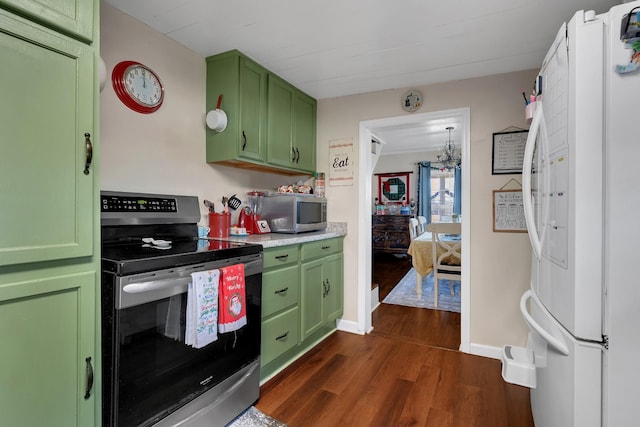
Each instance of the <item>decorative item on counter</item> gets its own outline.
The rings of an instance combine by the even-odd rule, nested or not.
[[[208,236],[210,229],[209,227],[202,226],[198,226],[198,237],[200,238],[204,238]]]
[[[248,234],[246,228],[242,227],[239,227],[235,225],[231,227],[230,231],[230,235],[233,236],[248,236]]]
[[[322,172],[315,172],[314,175],[315,181],[315,185],[314,194],[318,197],[324,197],[325,193],[325,174]]]
[[[277,188],[277,192],[287,194],[313,194],[313,189],[311,186],[304,184],[300,181],[298,183],[290,185],[283,185]]]

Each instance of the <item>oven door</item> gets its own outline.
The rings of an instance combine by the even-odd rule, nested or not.
[[[118,278],[114,291],[114,314],[110,346],[114,355],[111,362],[112,378],[110,394],[111,408],[107,408],[113,421],[105,425],[134,426],[150,426],[180,408],[252,362],[258,359],[260,350],[262,257],[257,255],[258,259],[246,260],[239,258]],[[236,331],[227,333],[219,333],[217,341],[199,349],[186,345],[184,340],[186,320],[187,291],[191,273],[235,264],[245,262],[245,273],[247,325]]]

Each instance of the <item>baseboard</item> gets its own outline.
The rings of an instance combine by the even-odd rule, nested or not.
[[[490,346],[479,344],[471,343],[469,347],[469,353],[472,354],[485,357],[501,360],[502,351],[501,347]]]
[[[337,329],[341,331],[352,333],[360,335],[364,335],[365,333],[364,331],[358,330],[358,326],[357,322],[351,321],[347,321],[342,319],[338,319],[336,325]]]

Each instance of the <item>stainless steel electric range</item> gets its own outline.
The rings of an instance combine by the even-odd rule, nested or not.
[[[197,239],[197,223],[200,218],[198,197],[102,191],[101,195],[102,255],[102,360],[103,426],[224,426],[258,399],[261,316],[262,246],[214,240]],[[245,276],[247,324],[237,331],[219,334],[217,341],[197,349],[185,344],[185,329],[188,285],[193,272],[211,270],[240,263],[244,264]]]

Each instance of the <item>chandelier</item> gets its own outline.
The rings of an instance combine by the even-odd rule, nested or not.
[[[460,166],[461,162],[461,155],[460,150],[456,147],[455,143],[451,139],[451,132],[454,128],[450,126],[446,128],[449,132],[449,136],[447,141],[443,147],[440,153],[436,156],[438,161],[441,165],[443,169],[453,169]]]

